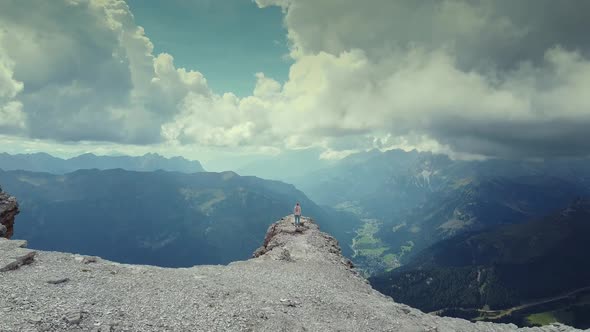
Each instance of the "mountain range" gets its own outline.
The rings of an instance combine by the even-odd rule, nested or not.
[[[353,228],[358,219],[342,213],[319,207],[293,186],[284,183],[251,177],[242,177],[233,172],[213,173],[203,172],[190,174],[164,171],[148,172],[136,172],[119,169],[101,170],[77,170],[61,175],[23,171],[0,171],[0,182],[4,190],[18,198],[21,212],[15,224],[15,238],[28,240],[32,248],[97,255],[120,262],[166,266],[190,266],[200,264],[222,264],[248,257],[258,245],[270,223],[291,211],[296,201],[301,202],[304,214],[323,220],[322,227],[339,236],[348,236],[339,231],[339,227]]]
[[[518,223],[543,216],[551,212],[565,207],[577,197],[590,197],[590,159],[571,159],[544,161],[490,160],[473,161],[453,160],[446,156],[425,152],[394,150],[384,151],[372,150],[347,157],[334,165],[311,173],[295,180],[294,184],[317,203],[353,213],[363,220],[363,224],[355,230],[356,236],[350,245],[355,253],[353,259],[369,276],[395,268],[410,260],[413,255],[439,241],[470,231],[475,231],[507,224]]]
[[[578,318],[590,313],[584,303],[588,262],[580,252],[588,252],[580,240],[590,234],[583,224],[586,199],[590,198],[590,159],[520,160],[493,159],[465,161],[427,152],[392,150],[386,151],[372,150],[351,155],[339,161],[320,161],[299,167],[298,163],[315,155],[317,151],[302,151],[242,167],[239,171],[248,174],[266,174],[294,185],[229,172],[184,174],[180,172],[138,172],[122,170],[80,170],[54,174],[20,171],[0,171],[0,184],[19,199],[21,206],[15,237],[29,239],[33,248],[95,254],[117,261],[169,266],[225,263],[246,257],[271,221],[291,211],[294,201],[301,201],[305,215],[321,221],[321,228],[337,237],[345,256],[351,258],[358,270],[372,281],[376,288],[395,299],[439,314],[530,325],[561,321],[577,326],[586,326]],[[563,225],[555,222],[564,211],[575,211]],[[532,238],[542,244],[522,247]],[[551,237],[562,230],[565,237]],[[75,233],[63,234],[64,228]],[[572,293],[576,299],[563,295]],[[532,272],[536,281],[530,282]]]
[[[294,183],[318,203],[356,214],[362,222],[351,244],[354,264],[372,281],[375,288],[401,302],[440,314],[479,320],[516,323],[520,326],[542,325],[557,321],[584,328],[590,327],[587,319],[590,313],[587,289],[590,285],[587,273],[590,263],[583,253],[588,252],[584,241],[590,236],[590,229],[583,225],[590,223],[590,218],[582,212],[576,214],[577,223],[558,224],[540,220],[554,220],[558,211],[584,211],[579,202],[590,197],[590,158],[518,161],[495,159],[471,161],[453,160],[443,155],[413,151],[390,150],[383,152],[374,150],[349,156],[336,164],[296,179]],[[536,239],[543,244],[524,249],[524,263],[511,261],[500,264],[501,258],[497,252],[478,248],[484,244],[473,239],[474,234],[483,234],[492,248],[510,247],[510,243],[527,243]],[[481,249],[489,260],[486,264],[471,259],[470,246]],[[463,265],[450,267],[442,263],[429,270],[428,263],[434,255],[439,263],[463,259]],[[558,244],[550,239],[557,231],[572,237]],[[520,247],[513,247],[510,251],[517,258]]]
[[[188,173],[200,172],[205,171],[199,161],[188,160],[182,157],[178,157],[166,158],[158,154],[152,153],[148,153],[142,156],[98,156],[91,153],[84,154],[68,159],[63,159],[52,156],[46,153],[20,154],[13,155],[6,153],[0,153],[0,169],[5,170],[23,170],[37,172],[46,172],[56,174],[63,174],[75,171],[81,169],[111,169],[118,168],[135,171],[150,171],[161,170],[174,171]]]

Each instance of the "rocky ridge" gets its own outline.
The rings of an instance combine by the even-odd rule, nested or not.
[[[495,331],[575,331],[575,329],[561,325],[519,329],[513,325],[486,323],[472,323],[464,320],[431,315],[398,303],[376,291],[352,268],[352,264],[341,255],[339,246],[334,238],[322,232],[312,220],[304,218],[304,226],[294,227],[292,215],[271,225],[263,244],[251,260],[234,262],[226,266],[197,266],[189,268],[164,268],[149,266],[119,264],[97,258],[57,252],[29,251],[31,257],[0,273],[0,331],[300,331],[456,331],[460,332]],[[8,260],[24,250],[22,241],[1,240],[0,245],[0,261]]]
[[[19,212],[18,204],[16,198],[13,197],[3,192],[0,187],[0,237],[5,237],[10,239],[13,234],[13,229],[14,225],[15,217]]]

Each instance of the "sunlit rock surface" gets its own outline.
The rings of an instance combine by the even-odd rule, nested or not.
[[[441,331],[517,331],[517,326],[489,323],[473,323],[459,319],[433,316],[398,303],[372,289],[365,279],[356,272],[349,260],[342,256],[338,244],[334,238],[320,231],[317,224],[304,217],[304,226],[295,228],[293,218],[289,215],[271,226],[261,248],[254,253],[255,258],[232,263],[226,266],[197,266],[190,268],[168,268],[119,264],[97,258],[65,253],[38,251],[16,267],[0,273],[0,331]],[[4,240],[1,244],[0,259],[4,261],[23,253],[22,242]],[[541,328],[526,328],[521,331],[576,331],[563,325],[552,325]]]

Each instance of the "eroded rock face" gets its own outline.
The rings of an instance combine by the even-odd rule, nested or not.
[[[19,209],[18,204],[16,198],[11,196],[6,193],[0,191],[0,237],[4,237],[10,239],[14,232],[14,228],[15,216],[19,213]]]

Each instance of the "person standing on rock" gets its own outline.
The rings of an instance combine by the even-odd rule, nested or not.
[[[295,225],[299,225],[301,224],[300,220],[301,216],[301,207],[299,203],[300,202],[297,202],[294,208]]]

